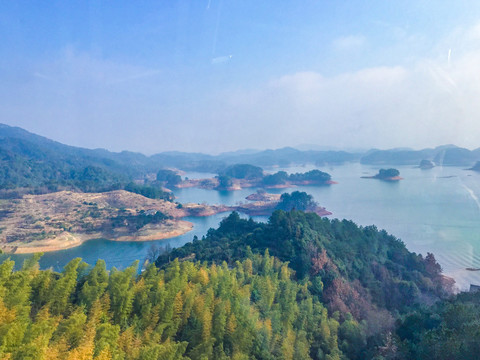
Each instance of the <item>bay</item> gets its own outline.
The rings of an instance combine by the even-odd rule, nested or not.
[[[374,179],[364,179],[360,176],[375,175],[380,167],[355,163],[338,166],[326,166],[318,168],[331,174],[333,179],[339,183],[329,186],[310,186],[268,190],[277,193],[298,190],[312,194],[317,202],[333,213],[332,218],[349,219],[363,226],[375,224],[379,229],[384,229],[402,240],[409,250],[425,255],[431,251],[441,265],[446,275],[454,278],[459,288],[463,290],[467,289],[471,283],[480,285],[480,273],[466,270],[466,268],[480,268],[480,174],[457,167],[438,167],[428,170],[423,170],[410,166],[396,166],[404,180],[396,182],[387,182]],[[79,247],[45,254],[40,261],[41,268],[52,268],[58,271],[72,258],[80,257],[90,264],[94,264],[98,258],[104,259],[109,267],[125,268],[137,259],[143,262],[151,246],[180,246],[193,239],[195,235],[201,238],[211,227],[216,228],[220,221],[229,214],[225,213],[209,217],[185,219],[194,223],[194,228],[191,232],[171,239],[149,242],[118,242],[101,239],[88,241]],[[178,202],[186,202],[235,205],[246,201],[244,198],[258,189],[250,188],[234,191],[222,191],[188,188],[173,191]],[[317,167],[310,165],[285,168],[266,169],[270,172],[281,170],[289,172],[304,172]],[[13,255],[12,258],[20,264],[28,255]],[[203,174],[187,172],[183,175],[192,178],[199,178]],[[266,217],[259,217],[255,220],[266,221]]]

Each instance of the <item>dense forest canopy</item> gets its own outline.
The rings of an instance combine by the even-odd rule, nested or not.
[[[280,198],[280,201],[277,206],[277,209],[286,211],[297,210],[302,211],[311,210],[318,205],[314,200],[312,195],[310,195],[305,192],[294,191],[291,194],[287,193],[283,193]]]
[[[156,180],[165,184],[169,187],[174,186],[180,183],[182,180],[181,176],[179,175],[174,171],[166,169],[161,169],[157,172],[156,179]]]
[[[91,268],[77,259],[71,261],[61,274],[39,270],[35,259],[26,263],[21,271],[12,272],[13,262],[5,261],[0,267],[0,357],[14,359],[189,359],[343,359],[345,354],[362,354],[355,344],[342,341],[352,338],[363,344],[362,325],[350,317],[340,323],[337,317],[328,315],[327,310],[309,290],[308,285],[296,282],[288,266],[268,254],[256,255],[230,267],[225,263],[219,266],[174,261],[161,271],[152,265],[140,276],[136,276],[136,265],[121,271],[114,269],[108,273],[102,260]]]
[[[61,273],[38,269],[38,255],[26,261],[21,271],[13,271],[14,264],[3,255],[0,264],[0,358],[17,359],[328,359],[475,359],[478,351],[480,293],[464,294],[452,298],[441,274],[441,269],[431,253],[424,257],[409,252],[400,240],[374,227],[359,227],[352,222],[323,219],[314,214],[276,211],[267,224],[242,219],[234,212],[223,221],[218,229],[211,229],[205,238],[165,253],[157,261],[157,267],[151,264],[138,276],[137,263],[124,270],[108,270],[101,259],[92,267],[74,258]]]
[[[227,175],[219,175],[217,176],[218,182],[217,190],[225,190],[229,188],[233,185],[233,182],[231,177]]]
[[[273,174],[271,174],[265,175],[263,179],[263,184],[268,186],[271,185],[279,185],[284,184],[288,181],[289,177],[288,173],[284,171],[279,171]]]
[[[135,184],[134,182],[130,182],[124,186],[124,190],[138,194],[139,194],[148,198],[155,199],[162,199],[170,201],[174,201],[174,195],[171,193],[163,190],[162,187],[157,184],[143,185]]]
[[[217,177],[219,184],[217,189],[227,189],[232,186],[235,180],[247,180],[254,183],[258,186],[273,187],[280,185],[323,185],[330,184],[331,175],[316,169],[302,173],[297,173],[289,174],[283,170],[272,174],[264,174],[263,169],[262,168],[247,164],[237,164],[229,167],[220,173]]]
[[[266,250],[283,261],[287,260],[299,279],[313,277],[325,286],[325,290],[331,287],[330,295],[336,297],[338,287],[348,283],[350,287],[348,292],[370,296],[377,305],[387,309],[404,308],[419,302],[426,296],[436,298],[443,296],[450,289],[445,289],[444,279],[439,266],[431,253],[426,257],[409,252],[402,241],[373,226],[361,227],[350,221],[322,218],[315,214],[298,211],[286,212],[279,210],[274,212],[267,223],[258,223],[252,220],[241,219],[237,213],[233,213],[222,221],[218,229],[210,229],[204,240],[193,241],[162,256],[156,261],[159,266],[168,262],[169,258],[185,258],[195,253],[195,260],[212,262],[225,261],[230,264],[248,255],[247,245],[253,252],[262,253]],[[345,309],[350,305],[337,301],[333,301],[334,308]],[[352,307],[359,306],[353,299],[346,297]]]
[[[325,182],[331,180],[331,178],[330,174],[323,172],[319,170],[315,169],[316,170],[312,170],[305,173],[298,173],[292,174],[289,176],[289,180],[292,181],[309,181],[319,183]]]
[[[109,166],[76,164],[69,161],[51,159],[45,160],[29,158],[9,152],[3,154],[0,148],[0,195],[10,197],[20,196],[24,193],[38,194],[63,190],[73,190],[85,192],[103,192],[121,189],[137,193],[150,198],[173,199],[172,195],[162,190],[161,184],[156,183],[144,184],[133,184],[134,177],[126,172],[114,170]]]

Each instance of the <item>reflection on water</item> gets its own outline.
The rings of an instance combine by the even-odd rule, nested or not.
[[[433,252],[444,269],[445,274],[455,278],[459,287],[466,289],[470,283],[480,284],[480,273],[466,271],[467,267],[475,268],[480,266],[480,174],[453,167],[440,167],[429,170],[423,170],[407,166],[394,166],[399,169],[404,180],[392,183],[371,179],[360,179],[361,176],[377,174],[379,167],[356,164],[338,166],[318,167],[323,171],[329,172],[338,184],[326,187],[317,187],[311,186],[292,189],[278,189],[269,191],[279,193],[287,191],[302,190],[312,194],[319,203],[333,213],[332,217],[345,218],[350,219],[361,225],[375,224],[378,228],[382,228],[402,239],[410,250],[419,253]],[[217,227],[222,218],[229,214],[218,214],[211,217],[186,219],[194,223],[194,229],[187,234],[171,239],[152,242],[114,242],[106,240],[92,240],[76,248],[45,254],[40,262],[41,268],[52,267],[57,271],[74,257],[81,257],[88,263],[93,264],[99,258],[105,259],[109,267],[124,268],[137,259],[144,260],[152,244],[163,246],[169,244],[174,248],[192,240],[194,234],[200,238],[212,227]],[[246,201],[244,198],[258,189],[252,188],[235,191],[222,191],[189,188],[174,190],[178,201],[185,202],[234,205]],[[301,172],[312,170],[313,166],[291,168],[276,168],[271,171],[284,170],[290,172]],[[26,256],[16,255],[11,257],[20,261]],[[198,172],[192,176],[199,177]]]

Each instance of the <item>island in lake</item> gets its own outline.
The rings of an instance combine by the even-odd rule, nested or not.
[[[435,167],[435,163],[433,161],[424,159],[420,161],[419,168],[424,170],[431,169]]]
[[[480,161],[477,161],[474,166],[466,170],[471,170],[473,171],[480,172]]]
[[[320,216],[327,216],[333,214],[320,206],[314,201],[313,197],[305,192],[295,191],[291,193],[275,194],[268,193],[263,190],[259,190],[257,193],[247,196],[246,199],[255,201],[256,202],[237,206],[235,210],[251,215],[270,215],[275,210],[282,210],[287,211],[296,210],[315,213]]]
[[[378,173],[376,175],[372,176],[363,176],[360,178],[379,179],[385,181],[395,181],[404,180],[402,179],[404,178],[400,177],[400,174],[399,170],[392,168],[388,168],[390,169],[380,169]]]
[[[323,186],[337,183],[331,179],[331,175],[316,169],[303,173],[299,173],[289,174],[283,170],[272,174],[266,174],[261,167],[248,164],[234,164],[218,172],[218,176],[212,178],[198,179],[186,179],[182,181],[180,176],[171,170],[161,169],[157,176],[157,181],[163,181],[165,186],[172,186],[178,188],[185,188],[194,187],[206,189],[225,190],[229,191],[252,187],[271,188],[286,188],[298,186],[309,186],[307,185]]]

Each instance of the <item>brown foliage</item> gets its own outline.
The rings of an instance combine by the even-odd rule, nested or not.
[[[335,264],[331,261],[327,254],[325,249],[319,250],[319,248],[310,243],[308,246],[308,253],[309,253],[312,265],[311,268],[311,275],[316,276],[322,269],[331,270],[337,272],[337,268]]]
[[[329,310],[332,312],[338,311],[342,314],[351,313],[354,318],[358,320],[366,318],[373,309],[370,301],[370,297],[366,291],[357,280],[356,282],[350,283],[345,280],[337,277],[325,291],[323,296],[328,303]]]

